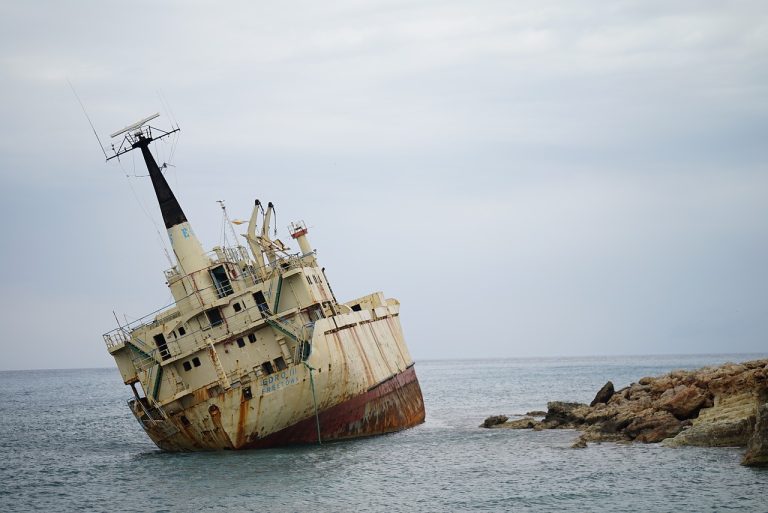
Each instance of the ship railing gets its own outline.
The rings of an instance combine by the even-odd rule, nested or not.
[[[305,266],[300,254],[296,253],[278,259],[275,263],[266,265],[262,268],[258,268],[249,264],[246,268],[250,271],[247,275],[243,273],[231,281],[241,281],[247,287],[261,282],[260,275],[265,276],[267,280],[272,280],[277,274]],[[151,329],[158,324],[157,315],[177,305],[174,301],[143,316],[118,327],[104,334],[103,337],[108,348],[112,348],[130,341],[132,332],[144,327]],[[197,340],[201,345],[208,334],[202,335],[202,332],[210,330],[212,326],[205,326],[199,330],[185,335],[176,339],[167,341],[168,346],[178,345],[178,341],[191,335],[198,334]],[[236,248],[223,248],[226,254],[231,256],[246,251],[241,247]],[[265,291],[265,296],[271,300],[272,295],[271,291]],[[179,351],[172,352],[172,354],[179,354]],[[214,288],[216,286],[212,285],[207,288]]]
[[[126,330],[122,328],[117,329],[112,331],[104,334],[103,337],[107,347],[110,349],[119,346],[121,346],[130,341],[130,334]]]
[[[156,323],[156,319],[151,319],[151,318],[164,311],[177,305],[175,301],[174,301],[147,314],[139,318],[122,325],[104,334],[105,340],[107,336],[115,333],[121,331],[129,337],[128,340],[130,340],[130,336],[128,334],[138,328],[144,326],[149,326]]]
[[[244,262],[249,263],[250,259],[245,248],[241,246],[234,247],[224,246],[216,250],[209,251],[204,254],[210,259],[211,266],[228,263],[231,264],[238,264]],[[178,266],[174,266],[164,271],[166,279],[177,277],[182,275]]]

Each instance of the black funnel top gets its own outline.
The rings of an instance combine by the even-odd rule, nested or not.
[[[187,221],[186,217],[178,202],[164,177],[148,147],[151,139],[141,137],[132,147],[141,149],[159,204],[165,225],[167,229]]]

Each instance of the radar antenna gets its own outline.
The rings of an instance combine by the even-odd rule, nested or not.
[[[161,139],[181,130],[178,126],[170,131],[163,130],[149,125],[148,123],[158,117],[160,113],[156,113],[111,134],[111,139],[123,135],[122,141],[116,146],[112,142],[111,149],[114,155],[107,157],[107,161],[118,157],[137,148],[146,148],[150,142]]]

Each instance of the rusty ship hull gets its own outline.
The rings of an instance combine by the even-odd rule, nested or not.
[[[276,373],[253,380],[244,375],[236,382],[224,386],[219,382],[184,395],[165,405],[152,405],[144,397],[129,402],[134,415],[156,445],[165,451],[181,451],[235,449],[254,449],[297,444],[308,444],[376,435],[395,432],[423,423],[425,418],[423,398],[414,365],[400,336],[399,305],[395,303],[387,306],[330,318],[317,323],[312,353],[306,360]],[[225,361],[238,344],[223,343],[216,359]]]

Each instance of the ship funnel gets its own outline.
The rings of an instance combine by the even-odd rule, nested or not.
[[[289,226],[289,230],[291,237],[295,239],[299,245],[302,255],[303,256],[314,253],[306,236],[308,232],[308,230],[304,221],[299,221],[297,222],[292,222]]]

